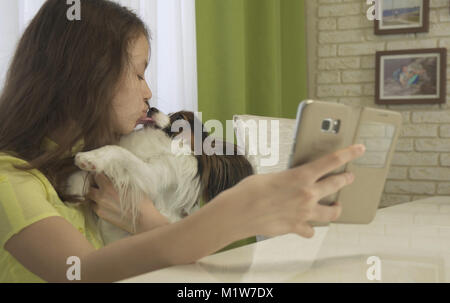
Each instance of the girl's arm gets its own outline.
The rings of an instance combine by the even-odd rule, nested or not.
[[[255,235],[275,236],[290,233],[296,233],[304,237],[313,237],[314,229],[308,222],[329,222],[337,219],[341,211],[341,205],[325,206],[318,204],[319,200],[336,192],[353,181],[353,177],[348,173],[321,178],[334,170],[359,157],[364,153],[364,146],[353,146],[302,166],[277,173],[250,176],[234,187],[221,193],[201,209],[180,221],[117,241],[96,251],[85,237],[63,218],[53,217],[36,222],[12,237],[5,245],[5,249],[27,268],[45,280],[57,282],[67,282],[66,273],[70,266],[65,263],[70,256],[79,257],[81,262],[81,282],[103,282],[120,280],[170,266],[191,263],[216,251],[235,241]]]
[[[242,231],[236,226],[232,226],[233,222],[226,219],[231,217],[225,213],[232,203],[222,203],[217,200],[213,207],[206,207],[191,216],[173,224],[167,225],[120,240],[98,250],[93,247],[82,234],[63,218],[59,217],[50,217],[37,222],[29,226],[11,238],[5,245],[6,250],[28,269],[46,281],[53,282],[111,282],[120,280],[173,265],[190,263],[214,252],[234,241],[241,238]],[[67,259],[72,256],[80,258],[81,272],[81,281],[68,281],[66,273],[73,264],[67,264]]]

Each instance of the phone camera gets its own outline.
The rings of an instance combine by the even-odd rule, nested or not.
[[[339,132],[341,124],[341,121],[339,120],[330,119],[326,119],[322,121],[322,125],[321,130],[324,132],[328,132],[333,133],[335,134]]]
[[[331,119],[326,119],[322,121],[322,131],[327,132],[331,131],[332,121]]]

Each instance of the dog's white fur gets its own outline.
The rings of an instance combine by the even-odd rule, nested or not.
[[[89,172],[104,173],[113,183],[119,194],[122,213],[131,212],[133,216],[133,224],[136,223],[137,210],[140,202],[144,200],[144,195],[151,199],[158,210],[172,222],[178,221],[183,217],[195,211],[198,207],[196,203],[200,195],[201,186],[200,179],[197,175],[197,161],[191,150],[189,142],[171,139],[164,131],[151,127],[146,127],[121,138],[119,146],[113,145],[107,146],[87,152],[78,153],[75,158],[75,164],[84,170],[71,175],[68,181],[68,193],[74,195],[85,196],[89,190],[90,184]],[[105,245],[129,235],[129,233],[99,218],[98,225]],[[162,113],[157,113],[153,118],[162,129],[170,123],[169,117]]]

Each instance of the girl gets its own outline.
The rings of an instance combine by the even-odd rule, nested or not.
[[[342,206],[323,206],[316,203],[323,197],[333,193],[352,182],[354,178],[348,173],[322,179],[328,173],[363,154],[364,146],[354,146],[300,167],[279,173],[251,176],[232,188],[222,193],[194,214],[171,225],[154,207],[148,198],[139,211],[138,227],[132,236],[104,246],[86,211],[86,204],[65,194],[66,178],[75,171],[74,156],[78,151],[87,151],[118,142],[120,137],[133,131],[139,119],[145,116],[152,94],[144,78],[150,52],[149,35],[144,23],[131,11],[107,0],[82,0],[81,21],[69,21],[66,16],[67,6],[64,0],[47,0],[23,34],[8,72],[4,89],[0,98],[0,228],[0,282],[67,282],[68,258],[77,256],[81,265],[80,282],[116,281],[173,265],[192,263],[235,241],[259,234],[269,236],[296,233],[304,237],[313,237],[314,231],[308,221],[328,222],[338,218]],[[91,187],[88,197],[95,204],[94,209],[98,216],[130,232],[132,228],[120,217],[117,193],[109,180],[102,174],[95,177],[98,188]]]

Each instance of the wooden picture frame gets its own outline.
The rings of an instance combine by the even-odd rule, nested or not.
[[[401,2],[394,0],[380,0],[380,20],[375,20],[374,31],[375,35],[403,34],[429,32],[429,20],[430,4],[429,0],[410,0],[413,6],[411,7],[399,7],[396,10],[396,5],[399,6],[404,4],[406,2]],[[417,7],[414,1],[420,1],[421,5],[419,8],[419,12],[417,12]],[[391,5],[388,9],[387,5]]]
[[[446,85],[447,49],[443,48],[434,48],[432,49],[398,50],[399,51],[382,51],[376,53],[376,81],[375,104],[441,104],[446,102]]]

